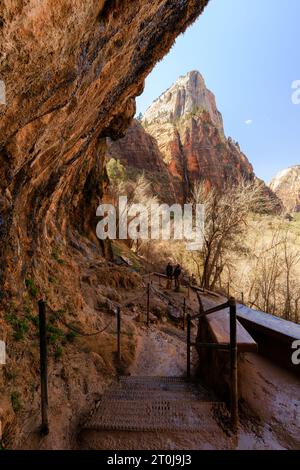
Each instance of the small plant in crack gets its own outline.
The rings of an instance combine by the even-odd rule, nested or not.
[[[12,326],[13,330],[13,338],[17,341],[23,340],[25,336],[29,329],[29,323],[27,318],[25,317],[19,317],[15,314],[17,313],[7,312],[4,317],[7,323],[8,323]]]
[[[52,257],[58,264],[62,265],[66,262],[61,258],[59,250],[57,248],[53,250],[51,255]]]
[[[19,412],[22,408],[22,407],[19,396],[18,392],[14,391],[11,395],[11,402],[13,410],[15,413]]]
[[[38,293],[38,289],[36,285],[35,284],[34,280],[31,278],[26,278],[25,280],[25,284],[30,296],[33,298],[36,298]]]

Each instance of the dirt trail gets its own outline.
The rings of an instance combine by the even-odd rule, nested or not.
[[[213,433],[208,432],[204,429],[198,432],[190,433],[166,432],[162,433],[144,432],[99,432],[91,431],[84,434],[81,448],[90,449],[123,449],[127,450],[138,449],[238,449],[243,450],[300,449],[299,433],[300,425],[299,379],[276,366],[257,354],[245,354],[241,361],[240,366],[243,370],[243,380],[240,384],[244,399],[241,409],[241,419],[239,431],[237,436],[230,435],[224,432],[217,422]],[[152,325],[148,328],[141,323],[137,325],[138,335],[135,359],[129,370],[131,376],[184,376],[186,369],[186,354],[185,333],[179,328],[167,322]],[[182,305],[183,295],[171,291],[163,292],[179,306]],[[191,293],[188,303],[189,307],[196,313],[198,306],[197,297]],[[197,355],[194,350],[193,359],[193,369],[197,362]],[[209,303],[215,303],[215,299],[207,299]]]
[[[245,425],[245,432],[241,437],[240,444],[241,448],[256,448],[258,443],[249,438],[253,428],[258,430],[260,438],[260,445],[263,443],[267,449],[281,449],[300,450],[300,379],[293,374],[278,367],[267,359],[257,354],[249,353],[242,358],[240,366],[243,372],[240,386],[243,397],[256,416],[247,416],[248,421]],[[251,447],[248,447],[250,442]]]
[[[131,375],[147,376],[184,376],[186,372],[186,333],[180,326],[177,327],[169,323],[148,327],[140,327],[139,330],[136,354],[136,359],[129,371]],[[187,299],[187,292],[181,293],[174,292],[174,289],[166,290],[160,287],[157,279],[153,276],[152,281],[153,286],[161,291],[165,297],[170,299],[174,305],[178,305],[179,310],[182,307],[184,295],[186,297],[187,305],[193,312],[197,312],[198,306],[197,297],[192,291]],[[197,358],[196,351],[192,351],[191,369],[196,366]],[[196,335],[196,328],[193,328],[192,335]]]
[[[247,404],[243,406],[240,431],[234,445],[238,449],[300,449],[300,381],[296,376],[278,367],[258,354],[243,354],[240,366],[243,370],[243,379],[240,385],[243,397]],[[184,375],[186,368],[185,333],[170,325],[161,328],[151,327],[150,331],[145,328],[141,329],[138,342],[136,359],[130,371],[131,375]],[[188,303],[193,310],[197,312],[198,304],[196,295],[191,293]],[[172,300],[182,304],[183,295],[169,291],[167,294]],[[216,299],[208,297],[204,303],[211,306],[216,303]],[[195,352],[192,363],[196,367],[197,359]]]
[[[81,434],[79,448],[86,449],[140,450],[158,450],[162,449],[169,450],[231,449],[235,447],[235,443],[225,433],[212,416],[208,414],[207,419],[210,424],[206,430],[205,426],[198,431],[189,432],[185,431],[150,431],[144,432],[138,431],[101,431],[87,430]],[[186,369],[186,357],[185,334],[174,326],[167,324],[160,327],[151,326],[147,328],[143,326],[138,328],[138,341],[136,353],[136,358],[129,371],[131,376],[145,377],[162,377],[166,376],[180,377],[185,375]],[[196,353],[192,359],[192,371],[196,360]],[[205,391],[209,401],[215,398]],[[213,428],[210,427],[213,419]]]
[[[172,327],[169,327],[171,335],[155,327],[151,327],[148,329],[144,328],[140,328],[137,347],[136,359],[130,370],[130,375],[145,376],[183,376],[186,370],[186,357],[184,345],[184,335],[180,340],[176,335],[176,331],[172,336]]]

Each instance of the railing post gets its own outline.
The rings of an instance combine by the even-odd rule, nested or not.
[[[199,313],[201,317],[204,313],[204,309],[202,301],[200,294],[198,295],[199,307]]]
[[[42,420],[41,433],[45,435],[49,434],[48,411],[48,385],[47,362],[47,344],[46,321],[46,308],[44,300],[39,300],[38,304],[39,312],[39,326],[40,348],[40,369],[41,391],[41,410]]]
[[[120,306],[118,306],[117,309],[117,356],[119,362],[121,359],[121,315]]]
[[[183,311],[182,326],[183,332],[185,329],[185,324],[186,308],[186,300],[184,296],[183,305]]]
[[[239,416],[238,415],[238,390],[237,363],[237,328],[236,305],[236,301],[232,296],[229,300],[230,316],[230,376],[231,385],[230,383],[231,399],[231,421],[234,432],[238,427]]]
[[[148,282],[147,289],[147,326],[149,326],[149,325],[150,317],[149,319],[150,313],[150,285]]]
[[[191,316],[189,313],[187,316],[187,377],[189,380],[190,376],[190,370],[191,366],[190,362],[191,356],[191,349],[190,351],[191,345]]]

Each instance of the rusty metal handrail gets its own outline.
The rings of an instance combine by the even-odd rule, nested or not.
[[[239,418],[238,413],[238,389],[237,366],[237,327],[236,304],[236,300],[231,297],[226,303],[204,311],[201,299],[199,299],[200,309],[200,313],[195,316],[187,315],[187,378],[190,379],[191,363],[191,346],[207,348],[211,349],[229,351],[230,355],[230,412],[232,428],[235,432],[237,431]],[[217,311],[223,310],[225,308],[229,308],[230,328],[230,339],[229,343],[214,343],[192,342],[191,339],[191,334],[192,318],[200,318]]]
[[[188,288],[197,292],[202,292],[202,293],[211,295],[218,298],[221,296],[217,293],[212,291],[195,285],[190,282],[189,282],[187,286]],[[167,279],[167,275],[162,273],[155,272],[151,272],[144,275],[143,277],[149,276],[149,278],[153,275],[159,277],[159,279],[162,278]]]
[[[228,350],[230,349],[230,345],[227,343],[209,343],[197,342],[193,342],[195,343],[190,343],[190,346],[203,347],[211,349]]]
[[[190,284],[190,288],[195,291],[198,292],[202,292],[202,293],[211,295],[219,298],[220,296],[219,294],[213,291],[197,286],[193,284]]]
[[[47,435],[49,433],[48,410],[48,366],[47,343],[47,335],[46,312],[46,302],[42,299],[38,301],[39,319],[39,328],[40,350],[40,373],[41,395],[41,410],[42,424],[40,430],[43,435]]]
[[[213,313],[217,312],[229,307],[229,302],[226,302],[226,303],[219,305],[215,307],[209,309],[205,311],[201,311],[201,312],[192,316],[191,315],[191,319],[200,318],[204,316],[206,316]]]

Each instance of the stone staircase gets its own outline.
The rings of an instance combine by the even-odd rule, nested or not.
[[[134,431],[138,432],[165,431],[179,432],[183,431],[196,432],[202,429],[209,430],[215,429],[217,425],[215,417],[223,414],[225,408],[223,403],[214,400],[204,387],[187,381],[180,377],[154,377],[124,376],[119,379],[118,383],[114,385],[103,394],[94,411],[84,424],[83,430],[90,431]]]

